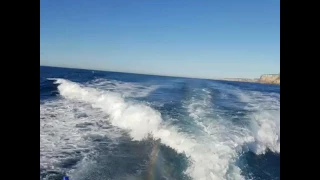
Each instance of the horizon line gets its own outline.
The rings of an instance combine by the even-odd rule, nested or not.
[[[179,78],[199,79],[208,80],[229,80],[227,81],[234,79],[247,79],[251,80],[260,79],[258,78],[226,78],[228,77],[222,78],[223,77],[217,78],[207,78],[182,76],[169,75],[159,74],[151,74],[135,72],[117,71],[116,70],[98,69],[89,69],[77,67],[68,67],[64,66],[50,65],[41,65],[40,63],[40,66],[47,67],[61,68],[72,69],[86,70],[95,71],[110,72],[123,73],[132,74],[141,75],[158,76],[168,77]]]

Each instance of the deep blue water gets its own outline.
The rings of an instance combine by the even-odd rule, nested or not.
[[[86,70],[46,67],[40,67],[40,179],[61,180],[63,175],[68,175],[71,180],[139,179],[269,179],[280,179],[280,86],[274,85],[208,80],[143,75]]]

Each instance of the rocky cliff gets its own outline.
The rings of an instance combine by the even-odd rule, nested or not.
[[[280,84],[280,74],[265,74],[267,75],[262,75],[259,80],[260,83],[275,84]]]

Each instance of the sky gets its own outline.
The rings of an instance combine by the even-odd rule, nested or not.
[[[280,73],[280,0],[115,0],[40,0],[40,65],[127,72],[206,78],[259,78],[261,74]]]

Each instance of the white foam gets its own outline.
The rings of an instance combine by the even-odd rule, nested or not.
[[[276,153],[280,153],[280,106],[279,95],[275,93],[264,93],[252,91],[244,91],[232,86],[216,84],[214,84],[215,89],[218,89],[223,92],[221,98],[231,95],[238,97],[238,100],[234,99],[235,101],[239,100],[247,105],[246,110],[248,110],[246,118],[249,122],[249,126],[245,125],[234,124],[229,120],[230,116],[224,112],[215,108],[212,103],[212,94],[208,91],[201,91],[198,89],[194,89],[193,96],[183,104],[187,111],[196,124],[207,134],[201,139],[206,139],[211,144],[206,148],[211,154],[215,154],[210,158],[215,159],[214,163],[208,163],[209,168],[211,164],[219,164],[219,168],[213,165],[214,169],[224,173],[219,174],[210,172],[210,177],[225,179],[243,179],[240,168],[235,165],[235,163],[240,151],[246,150],[243,148],[249,146],[250,150],[257,154],[262,154],[269,150]],[[217,150],[220,148],[224,150],[221,151]],[[207,161],[211,161],[209,157]]]
[[[211,105],[211,101],[210,103],[212,96],[211,98],[210,92],[205,89],[204,89],[200,91],[203,91],[201,92],[195,92],[195,94],[197,94],[200,96],[199,99],[195,97],[191,97],[191,98],[190,102],[186,103],[189,105],[187,105],[188,107],[187,108],[190,116],[196,119],[197,119],[201,116],[202,117],[208,114],[209,113],[207,110]],[[202,97],[201,95],[202,93]]]
[[[125,101],[120,94],[113,92],[84,87],[79,84],[63,79],[57,79],[58,87],[60,94],[66,99],[78,102],[79,101],[89,104],[93,107],[97,108],[109,115],[109,122],[113,125],[130,131],[131,137],[135,140],[141,140],[150,133],[157,139],[161,139],[162,143],[174,149],[180,153],[185,153],[190,159],[192,163],[186,171],[191,177],[198,180],[211,179],[219,180],[222,179],[243,179],[239,174],[239,170],[233,170],[237,174],[233,175],[228,173],[232,164],[233,160],[236,155],[236,147],[238,142],[222,139],[224,135],[227,135],[227,131],[222,130],[227,128],[222,128],[218,131],[225,132],[218,137],[202,138],[192,138],[190,135],[179,132],[177,130],[174,126],[169,126],[164,124],[161,118],[161,114],[148,106],[141,104],[135,104]],[[222,126],[218,126],[213,128],[217,130]],[[237,167],[232,168],[237,169]]]
[[[97,89],[112,91],[115,91],[120,94],[124,97],[136,97],[134,98],[140,97],[144,97],[148,96],[148,95],[159,87],[158,85],[138,84],[140,83],[124,82],[100,78],[87,83],[88,87],[91,87]]]
[[[247,131],[241,127],[236,126],[227,121],[224,117],[220,116],[220,112],[215,112],[212,102],[212,96],[209,90],[205,90],[199,91],[198,89],[194,89],[190,99],[185,101],[184,105],[189,115],[193,120],[205,133],[200,139],[203,140],[203,145],[206,145],[205,150],[207,152],[202,152],[202,155],[208,157],[205,162],[206,166],[210,169],[209,174],[210,179],[244,179],[241,174],[240,168],[235,165],[238,155],[239,151],[241,151],[244,144],[253,140],[252,136],[250,136],[249,131]],[[203,172],[198,170],[200,177],[200,173],[207,174],[209,173]]]
[[[218,83],[212,84],[214,88],[229,94],[235,95],[239,100],[248,105],[244,108],[248,111],[247,116],[249,120],[249,126],[246,127],[250,130],[250,135],[254,138],[253,142],[246,142],[250,143],[249,147],[251,151],[257,154],[264,154],[268,150],[276,153],[280,153],[280,93],[272,93],[253,91],[245,91],[238,88],[234,86]]]
[[[255,140],[250,146],[251,151],[257,154],[264,154],[268,150],[276,153],[280,153],[280,97],[279,95],[250,91],[245,92],[240,90],[237,94],[241,101],[245,102],[249,105],[245,108],[251,112],[248,116],[250,119],[250,125],[249,127],[255,139]]]
[[[49,170],[61,170],[58,164],[67,159],[72,158],[75,152],[81,152],[81,156],[83,157],[92,150],[93,145],[91,142],[90,137],[96,136],[107,137],[111,139],[116,143],[116,139],[121,136],[120,130],[112,127],[101,120],[106,118],[105,114],[85,104],[79,102],[75,103],[65,99],[60,100],[50,101],[40,104],[40,167]]]
[[[156,131],[159,126],[161,121],[161,117],[160,113],[155,111],[151,108],[147,106],[143,105],[126,103],[120,94],[113,92],[100,90],[92,88],[84,87],[72,82],[58,78],[57,83],[59,84],[58,89],[61,95],[67,99],[79,101],[89,103],[92,107],[101,109],[110,116],[110,121],[112,125],[125,129],[130,131],[131,136],[136,140],[141,140],[146,137],[149,133]]]

